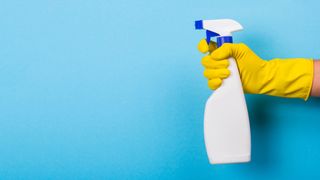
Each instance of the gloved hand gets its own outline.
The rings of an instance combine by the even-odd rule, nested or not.
[[[237,63],[244,91],[251,94],[264,94],[283,97],[308,99],[311,90],[313,77],[313,60],[311,59],[298,58],[286,59],[273,59],[269,61],[263,60],[252,51],[249,47],[242,43],[240,44],[234,44],[226,43],[216,50],[216,46],[214,42],[210,42],[209,46],[204,38],[198,45],[199,52],[205,53],[210,52],[202,60],[202,64],[205,68],[204,75],[208,80],[208,86],[215,91],[222,83],[223,79],[229,76],[230,72],[227,68],[229,64],[228,57],[234,57]]]

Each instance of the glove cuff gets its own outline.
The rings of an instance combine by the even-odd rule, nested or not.
[[[269,61],[265,70],[265,78],[264,78],[262,88],[260,89],[260,93],[275,96],[291,98],[301,98],[305,100],[309,98],[311,91],[312,87],[313,75],[313,59],[295,58],[290,59],[274,59]]]

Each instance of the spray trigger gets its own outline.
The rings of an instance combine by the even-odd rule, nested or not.
[[[206,30],[206,40],[209,45],[211,38],[212,37],[221,36],[219,34],[208,30]]]

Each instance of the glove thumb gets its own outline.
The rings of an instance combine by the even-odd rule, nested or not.
[[[229,58],[231,55],[232,57],[232,44],[228,43],[226,43],[224,44],[220,47],[211,53],[211,55],[212,59],[219,60],[221,60]]]

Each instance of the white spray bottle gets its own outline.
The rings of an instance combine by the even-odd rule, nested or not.
[[[251,158],[251,146],[250,127],[248,113],[245,99],[237,65],[235,59],[231,57],[229,59],[230,63],[229,68],[231,74],[228,78],[224,80],[222,85],[209,97],[206,104],[204,118],[204,134],[207,153],[211,164],[238,163],[245,162],[249,162]],[[217,37],[217,46],[219,47],[224,43],[232,43],[232,32],[241,30],[244,28],[237,22],[230,19],[221,19],[217,20],[204,20],[196,21],[195,24],[196,29],[206,29],[207,41],[209,43],[211,37]]]

